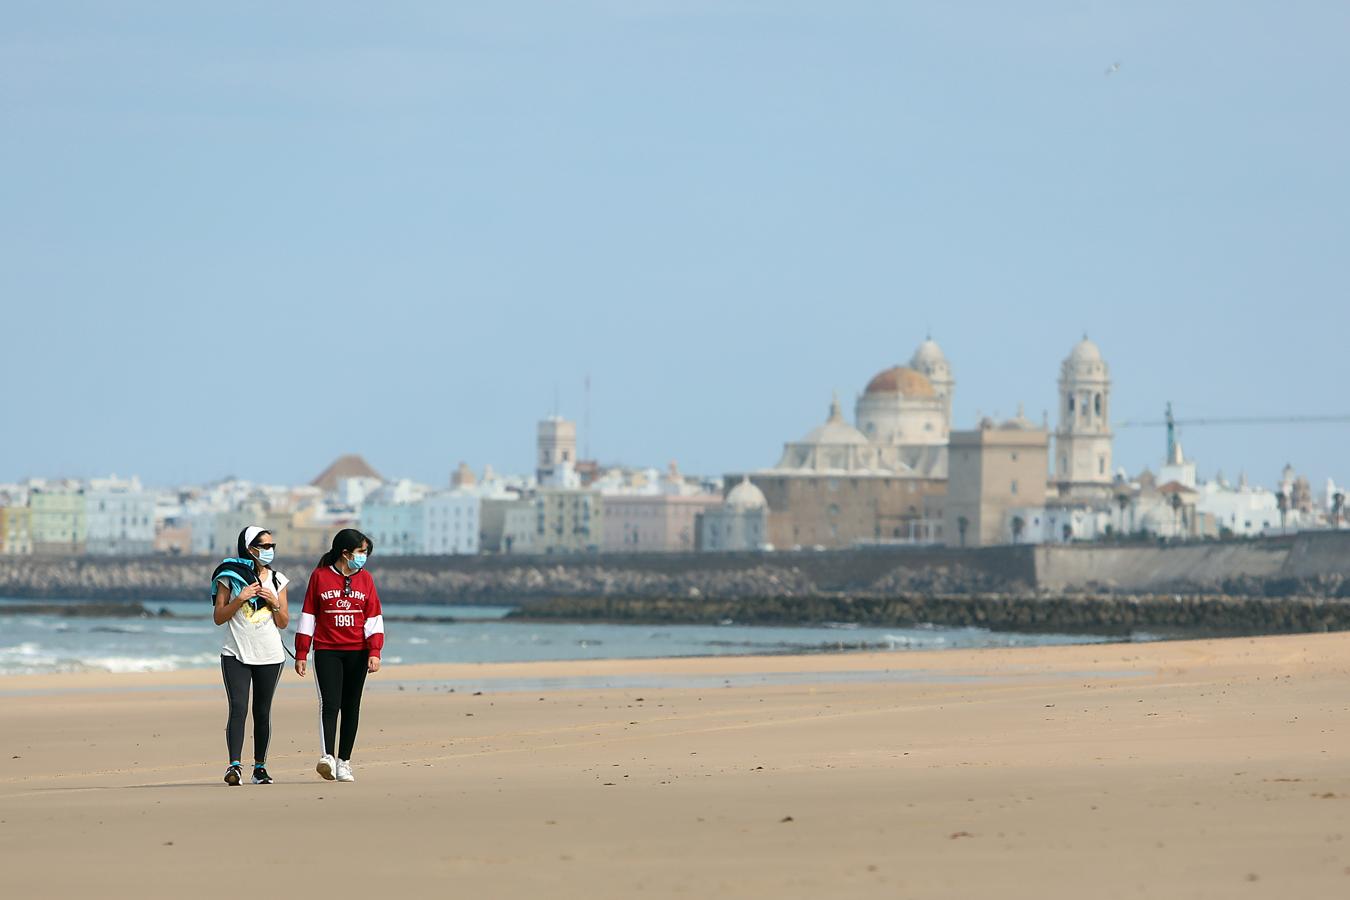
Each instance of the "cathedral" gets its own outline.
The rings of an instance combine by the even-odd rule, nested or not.
[[[853,425],[844,420],[837,400],[832,404],[827,421],[796,442],[788,443],[774,471],[817,472],[828,471],[885,474],[902,477],[945,478],[954,381],[949,364],[938,344],[929,338],[918,347],[907,366],[894,366],[875,375],[855,401]]]
[[[797,441],[787,442],[776,466],[754,472],[728,474],[726,484],[736,484],[747,476],[763,493],[768,504],[770,543],[784,549],[803,546],[837,547],[871,543],[942,542],[948,497],[1002,523],[1011,508],[1090,509],[1110,503],[1112,488],[1109,369],[1097,345],[1084,336],[1060,364],[1058,420],[1051,454],[1051,434],[1021,416],[1000,425],[985,418],[974,431],[952,433],[952,407],[956,379],[945,354],[931,337],[922,341],[907,363],[878,372],[855,399],[852,423],[846,419],[836,396],[825,421]],[[952,444],[964,449],[959,474],[951,470]],[[1027,468],[1032,454],[1042,461],[1035,474]],[[1001,475],[1007,465],[1016,465],[1016,478]]]

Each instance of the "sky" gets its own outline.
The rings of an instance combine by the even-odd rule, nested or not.
[[[340,453],[360,452],[384,475],[442,484],[460,461],[523,473],[532,469],[535,421],[555,411],[583,422],[583,447],[600,460],[715,474],[773,465],[782,447],[824,420],[834,391],[847,409],[874,373],[907,359],[928,333],[944,347],[955,374],[955,428],[973,427],[978,416],[1055,411],[1059,363],[1086,332],[1110,364],[1116,420],[1160,419],[1169,400],[1180,418],[1350,414],[1346,335],[1350,320],[1350,117],[1345,116],[1350,5],[1339,2],[795,2],[791,0],[167,4],[9,0],[0,39],[0,379],[0,480],[130,473],[162,486],[234,476],[272,483],[307,482]],[[1350,479],[1350,425],[1186,427],[1181,442],[1202,472],[1272,484],[1287,461],[1315,482]],[[1161,428],[1118,428],[1114,462],[1132,472],[1160,464],[1166,441]]]

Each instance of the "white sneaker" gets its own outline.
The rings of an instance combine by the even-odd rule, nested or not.
[[[336,780],[340,782],[353,782],[355,779],[351,769],[350,762],[347,760],[337,759]]]
[[[326,754],[320,757],[316,766],[316,771],[324,780],[334,780],[335,761],[332,755]]]

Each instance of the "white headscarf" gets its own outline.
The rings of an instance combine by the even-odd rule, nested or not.
[[[252,542],[259,534],[267,532],[269,529],[254,525],[250,525],[243,530],[240,534],[238,548],[239,558],[247,559],[251,559],[248,549]]]

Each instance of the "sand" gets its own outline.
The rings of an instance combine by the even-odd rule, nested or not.
[[[314,774],[318,720],[312,685],[288,671],[274,709],[273,787],[222,784],[225,702],[218,672],[10,677],[0,681],[0,851],[6,896],[250,897],[254,896],[689,897],[1085,898],[1108,897],[1348,897],[1350,886],[1350,634],[1151,644],[830,656],[391,667],[371,679],[351,784],[322,783]],[[548,679],[582,679],[574,689],[537,688]]]

